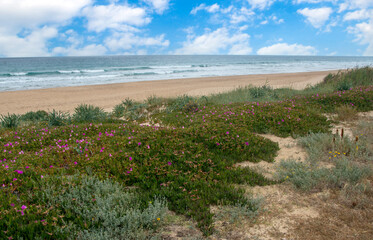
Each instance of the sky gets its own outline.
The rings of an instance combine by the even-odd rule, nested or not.
[[[123,55],[195,55],[199,54],[208,55],[307,55],[330,56],[373,56],[373,0],[224,0],[72,0],[0,0],[0,57],[80,56]]]

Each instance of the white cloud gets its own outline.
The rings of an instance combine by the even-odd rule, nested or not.
[[[339,1],[337,0],[296,0],[294,1],[296,4],[307,3],[314,3],[312,4],[317,3],[327,2],[331,2],[335,3]]]
[[[312,9],[306,8],[296,11],[300,14],[307,18],[307,20],[313,27],[317,28],[321,28],[329,18],[333,10],[331,8],[327,7],[322,7],[324,8],[318,8]]]
[[[151,5],[158,14],[162,14],[163,12],[169,8],[169,4],[170,0],[142,0],[144,1],[148,4]]]
[[[112,5],[89,6],[83,10],[84,15],[88,18],[88,30],[93,31],[99,32],[103,31],[107,29],[114,29],[118,30],[122,29],[128,29],[128,25],[141,26],[148,24],[151,20],[147,15],[145,9],[137,7],[132,7],[125,5],[118,5],[110,4]]]
[[[142,37],[138,36],[133,33],[126,32],[128,33],[117,33],[112,36],[109,37],[104,41],[106,46],[112,51],[115,52],[122,50],[129,50],[136,47],[152,47],[156,46],[163,47],[168,47],[170,43],[169,41],[164,39],[165,37],[163,34],[156,37]]]
[[[226,54],[224,53],[232,54],[251,54],[252,50],[249,44],[250,35],[244,33],[238,32],[231,34],[227,28],[223,27],[211,32],[206,32],[205,34],[198,36],[193,35],[195,34],[188,34],[187,38],[188,40],[184,42],[182,48],[178,49],[173,53],[177,54]]]
[[[47,41],[58,36],[57,27],[65,25],[74,17],[80,15],[82,8],[92,3],[91,0],[56,0],[52,1],[46,0],[0,0],[0,55],[11,57],[49,56],[48,46]]]
[[[209,6],[205,4],[201,4],[198,6],[192,9],[192,11],[190,13],[194,15],[198,13],[198,11],[204,10],[210,13],[214,13],[219,11],[220,10],[220,6],[216,3],[214,4]]]
[[[357,24],[353,27],[348,28],[350,34],[351,33],[356,35],[356,41],[363,45],[368,45],[364,53],[365,56],[373,56],[373,20],[368,21],[370,22],[365,22]]]
[[[340,8],[340,12],[341,12],[348,9],[365,9],[371,7],[373,7],[373,1],[371,0],[345,0],[345,2],[341,4]]]
[[[264,25],[268,24],[268,20],[265,20],[259,23],[262,25]]]
[[[230,23],[234,24],[238,24],[242,22],[246,22],[253,18],[255,15],[255,13],[251,10],[244,7],[240,8],[242,9],[236,10],[231,14],[230,19]]]
[[[32,33],[27,36],[23,38],[19,37],[15,35],[10,35],[0,34],[0,55],[7,57],[22,57],[45,56],[49,56],[48,50],[46,42],[50,39],[56,37],[58,33],[56,29],[51,27],[44,27],[39,29],[35,29]]]
[[[91,3],[91,0],[52,0],[54,1],[46,0],[0,0],[0,26],[9,33],[13,34],[17,34],[21,29],[26,28],[33,29],[45,24],[62,24],[77,15],[78,15],[81,9]]]
[[[276,24],[280,24],[284,23],[284,19],[278,19],[278,17],[274,15],[273,15],[268,19],[270,19]]]
[[[260,48],[257,52],[258,55],[316,55],[317,51],[314,47],[310,46],[306,46],[299,44],[292,44],[290,45],[286,43],[279,43],[266,47]]]
[[[372,10],[362,9],[363,10],[352,11],[354,12],[349,12],[345,14],[344,19],[345,21],[356,20],[361,20],[373,18],[373,8]]]
[[[269,7],[276,1],[274,0],[247,0],[247,1],[252,7],[253,8],[257,8],[261,10],[265,10],[264,9]]]
[[[58,55],[75,56],[98,56],[103,55],[107,53],[107,48],[100,44],[98,45],[95,44],[91,44],[81,48],[69,47],[68,48],[58,47],[54,48],[52,52],[54,55]]]

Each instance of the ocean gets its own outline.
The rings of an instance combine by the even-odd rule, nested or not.
[[[90,57],[56,57],[34,58],[0,58],[0,91],[8,91],[51,88],[58,87],[102,84],[173,79],[203,77],[278,73],[301,72],[332,70],[369,66],[373,66],[373,57],[337,57],[315,56],[223,56],[219,55],[205,56],[183,56],[163,55],[161,56],[112,56]]]

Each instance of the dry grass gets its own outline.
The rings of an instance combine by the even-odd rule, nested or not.
[[[335,120],[340,121],[353,121],[357,119],[358,119],[358,114],[357,110],[353,107],[348,105],[344,105],[336,108],[336,113],[337,115]]]
[[[298,222],[294,229],[294,239],[311,240],[331,240],[329,239],[348,240],[356,239],[363,240],[369,240],[373,239],[373,203],[373,195],[371,194],[367,195],[370,204],[367,204],[365,208],[357,208],[354,204],[348,205],[341,203],[340,193],[334,192],[329,196],[325,205],[319,208],[320,215],[318,218],[310,219]]]

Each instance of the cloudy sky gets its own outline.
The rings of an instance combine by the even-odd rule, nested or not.
[[[115,55],[134,54],[216,54],[275,55],[325,55],[348,56],[373,56],[373,0],[213,0],[44,0],[0,0],[0,57],[63,56]]]

